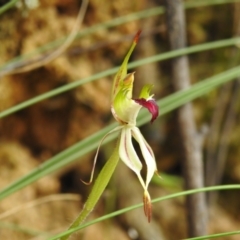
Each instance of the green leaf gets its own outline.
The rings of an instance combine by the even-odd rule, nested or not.
[[[131,69],[147,64],[168,59],[180,56],[199,52],[209,50],[236,45],[240,43],[240,38],[233,38],[229,39],[223,40],[202,44],[182,49],[159,54],[154,56],[137,61],[128,64],[128,69]],[[57,95],[73,89],[89,82],[112,75],[118,71],[119,67],[116,67],[111,69],[98,73],[90,77],[84,78],[86,79],[81,79],[50,91],[30,99],[10,108],[0,112],[0,118],[5,117],[13,113],[30,106],[36,103]]]
[[[15,6],[15,4],[20,0],[12,0],[2,6],[1,8],[0,6],[0,15],[6,11],[14,6]]]
[[[34,182],[42,177],[54,172],[78,159],[87,153],[95,149],[102,138],[105,134],[118,125],[115,123],[106,127],[100,131],[96,133],[56,155],[32,171],[28,174],[17,180],[8,186],[0,192],[0,199],[2,199],[17,191],[26,186]],[[236,78],[240,75],[240,67],[236,67],[219,74],[193,85],[189,89],[177,92],[166,97],[158,101],[160,108],[161,115],[163,115],[190,101],[194,100],[198,97],[202,96],[210,91],[223,84]],[[142,111],[139,115],[138,125],[141,126],[149,121],[149,115],[147,111]],[[116,134],[112,134],[106,139],[105,143],[116,138]]]
[[[228,185],[214,186],[195,189],[191,190],[183,191],[176,193],[170,194],[166,196],[153,199],[152,202],[153,203],[164,201],[166,200],[184,196],[197,193],[204,192],[216,191],[223,190],[227,190],[240,189],[240,184],[235,184],[231,185]],[[141,203],[116,211],[111,213],[93,220],[86,223],[78,227],[61,233],[47,240],[55,240],[61,237],[78,231],[96,223],[109,219],[133,210],[137,208],[143,207],[143,203]],[[216,238],[216,234],[205,236],[204,236],[196,238],[191,238],[187,240],[195,240],[206,239],[210,238],[215,235]],[[231,235],[236,234],[240,234],[240,231],[233,231],[235,232],[223,233],[224,235],[222,236],[228,236],[227,234]]]

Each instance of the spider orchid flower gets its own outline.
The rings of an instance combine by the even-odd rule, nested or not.
[[[119,124],[119,125],[104,136],[97,150],[94,161],[94,166],[95,166],[97,155],[101,144],[107,135],[113,132],[120,131],[119,156],[122,161],[136,174],[144,190],[143,200],[144,206],[144,212],[150,223],[152,209],[150,196],[148,192],[148,186],[154,174],[157,173],[157,168],[153,151],[145,139],[136,125],[136,120],[139,112],[142,107],[147,108],[152,115],[151,122],[152,122],[158,117],[159,109],[153,97],[150,93],[152,85],[148,84],[143,87],[138,99],[132,99],[132,94],[134,79],[134,73],[127,74],[127,64],[130,56],[138,40],[140,32],[138,32],[134,39],[133,43],[122,64],[114,79],[111,102],[111,110],[114,117]],[[147,167],[146,181],[144,181],[140,173],[142,168],[142,164],[133,146],[132,139],[133,137],[138,143]]]
[[[138,99],[132,99],[132,90],[134,78],[134,74],[130,72],[122,81],[121,86],[113,101],[111,108],[114,118],[119,122],[120,126],[115,129],[120,129],[121,133],[120,139],[119,152],[120,159],[132,170],[135,172],[144,190],[144,194],[143,198],[145,215],[148,217],[149,222],[151,218],[151,199],[147,189],[150,182],[155,172],[157,173],[157,168],[153,151],[141,133],[138,127],[136,127],[136,119],[140,109],[143,107],[147,108],[152,115],[151,123],[157,118],[158,114],[158,107],[150,92],[152,85],[145,85],[142,90]],[[140,173],[142,168],[142,164],[133,146],[132,137],[137,141],[139,145],[144,159],[147,166],[147,171],[146,180],[144,181]]]

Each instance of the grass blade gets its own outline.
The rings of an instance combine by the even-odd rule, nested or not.
[[[199,52],[214,49],[236,45],[240,43],[240,38],[232,38],[230,39],[217,41],[198,45],[178,50],[172,51],[147,58],[137,61],[133,62],[129,64],[128,69],[135,68],[147,64],[168,59],[188,54],[196,53]],[[0,114],[0,119],[7,116],[41,101],[57,95],[73,89],[82,85],[96,80],[102,78],[115,74],[120,67],[116,67],[99,73],[87,78],[73,82],[64,86],[60,87],[38,96],[30,99],[3,111]]]
[[[103,136],[118,124],[114,123],[106,127],[100,131],[96,133],[56,155],[30,172],[30,173],[17,180],[8,186],[0,192],[0,200],[6,197],[24,187],[34,182],[44,176],[51,173],[81,157],[85,154],[93,150],[97,147],[98,143]],[[185,103],[203,95],[214,89],[218,86],[234,79],[240,75],[240,67],[236,67],[234,68],[214,76],[198,83],[194,85],[190,88],[186,90],[177,92],[158,101],[161,111],[161,116],[175,109]],[[149,121],[149,115],[146,111],[142,111],[139,115],[139,119],[138,124],[142,125]],[[117,136],[113,134],[108,137],[105,142],[106,143],[115,138]]]
[[[185,191],[177,192],[179,193],[170,194],[166,196],[158,198],[152,199],[152,203],[163,201],[170,199],[184,196],[201,192],[205,192],[216,191],[240,189],[240,185],[238,184],[234,184],[232,185],[224,185],[207,187],[196,189]],[[76,232],[89,226],[107,219],[112,218],[125,213],[127,212],[143,206],[143,202],[117,211],[111,213],[93,220],[73,229],[65,231],[47,240],[55,240],[59,238],[60,237]],[[207,236],[203,236],[199,238],[191,238],[187,240],[195,240],[211,238],[212,234]],[[233,231],[235,232],[226,233],[226,232],[222,234],[239,234],[240,232],[240,231]]]

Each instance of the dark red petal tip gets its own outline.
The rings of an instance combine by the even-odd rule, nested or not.
[[[141,33],[141,30],[139,30],[136,34],[134,38],[134,42],[137,43],[138,43],[139,37]]]
[[[148,100],[147,100],[143,98],[139,99],[134,99],[135,103],[136,102],[142,106],[148,109],[148,110],[152,115],[151,123],[153,123],[154,120],[158,117],[159,113],[159,108],[155,100],[154,99]]]

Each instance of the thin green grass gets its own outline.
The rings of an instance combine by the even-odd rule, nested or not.
[[[76,39],[88,36],[102,29],[106,29],[116,27],[127,23],[133,21],[151,17],[163,14],[165,12],[165,8],[161,6],[162,7],[157,7],[134,13],[124,16],[113,19],[110,21],[94,25],[94,26],[83,29],[77,34]],[[35,57],[40,53],[42,53],[53,50],[55,48],[60,46],[65,41],[67,37],[62,38],[46,44],[29,53],[22,55],[12,59],[8,62],[1,66],[0,67],[0,74],[5,74],[11,71],[15,65],[20,66],[24,63],[23,62],[33,57]],[[240,0],[203,0],[199,1],[194,0],[188,1],[184,3],[185,8],[188,9],[200,7],[207,7],[213,5],[217,5],[230,3],[239,2]],[[12,0],[12,1],[0,8],[0,14],[7,10],[11,7],[13,7],[18,0]]]
[[[182,49],[160,54],[140,60],[133,62],[129,64],[128,69],[136,68],[143,65],[148,64],[159,61],[165,60],[184,55],[191,54],[204,51],[217,49],[220,48],[232,46],[236,45],[240,43],[240,38],[232,38],[230,39],[217,41],[198,45]],[[75,82],[67,84],[63,86],[47,92],[31,99],[23,102],[10,108],[0,112],[0,118],[2,118],[28,107],[39,102],[57,95],[73,89],[80,86],[93,81],[112,75],[116,73],[119,67],[117,67],[101,72],[89,77],[80,80],[76,80]]]
[[[87,138],[54,156],[47,161],[31,171],[31,172],[12,183],[0,192],[0,199],[2,199],[47,175],[52,173],[78,159],[96,148],[100,140],[103,136],[118,124],[115,123],[108,126]],[[188,89],[174,93],[158,101],[160,108],[161,115],[166,114],[186,103],[204,95],[225,83],[233,80],[240,76],[240,67],[236,67],[204,80],[192,86]],[[136,68],[143,65],[176,57],[199,52],[237,45],[240,43],[240,38],[233,38],[199,45],[161,54],[133,62],[129,65],[129,69]],[[8,109],[0,113],[0,119],[43,100],[57,95],[98,79],[112,75],[119,69],[116,67],[81,80],[76,81],[33,98]],[[85,37],[101,29],[115,27],[126,23],[132,21],[159,15],[164,13],[164,8],[160,7],[142,11],[118,18],[112,20],[108,22],[95,25],[87,29],[83,30],[78,34],[77,38]],[[51,51],[62,44],[66,40],[63,38],[47,44],[30,53],[13,59],[7,63],[0,67],[0,74],[4,74],[11,70],[14,66],[23,64],[25,60],[29,59],[47,51]],[[215,191],[223,190],[240,189],[240,185],[224,185],[191,190],[187,191],[183,191],[159,198],[153,200],[153,203],[200,192]],[[62,233],[49,239],[53,240],[69,234],[101,221],[114,217],[142,206],[142,204],[138,204],[106,215],[75,228]],[[240,1],[240,0],[207,0],[195,1],[185,1],[185,8],[187,9],[212,5],[231,3]],[[240,231],[233,231],[187,239],[192,240],[208,239],[240,234]],[[149,121],[149,117],[146,111],[142,111],[139,115],[138,121],[138,125],[141,126]],[[0,14],[6,11],[10,8],[14,6],[17,0],[12,0],[7,4],[0,8]],[[112,134],[103,142],[106,143],[116,138],[117,134]],[[32,234],[38,233],[33,231]]]
[[[48,239],[49,240],[55,240],[66,235],[76,232],[89,226],[97,223],[117,216],[133,210],[139,208],[143,206],[143,202],[135,205],[119,210],[103,216],[101,217],[88,222],[80,226],[70,230],[65,231],[55,236]],[[156,198],[152,200],[152,203],[163,201],[170,199],[184,196],[201,192],[219,191],[226,190],[233,190],[240,189],[240,184],[234,184],[232,185],[226,185],[207,187],[185,191],[183,191],[165,196],[164,197]],[[240,234],[240,231],[233,231],[235,232],[223,233],[219,233],[217,237],[223,236],[221,234],[224,236],[227,236],[227,234],[232,234],[230,235],[236,234]],[[207,239],[210,238],[215,235],[216,237],[216,234],[212,235],[203,236],[199,238],[191,238],[187,240]]]
[[[51,235],[49,233],[37,230],[32,230],[34,229],[27,228],[18,224],[16,224],[0,221],[0,229],[7,229],[20,232],[27,234],[31,236],[44,236],[46,237]]]
[[[20,0],[12,0],[2,6],[1,8],[0,6],[0,15],[5,12],[11,8],[15,6],[15,4]]]
[[[42,177],[54,172],[86,154],[87,153],[95,149],[103,136],[118,124],[115,123],[108,126],[80,142],[75,144],[67,149],[56,155],[30,172],[30,173],[17,180],[8,186],[0,192],[0,199],[2,199],[17,191],[26,186],[34,182]],[[240,67],[236,67],[222,73],[209,78],[193,85],[188,89],[172,94],[158,101],[158,105],[160,106],[161,116],[177,108],[186,103],[206,94],[210,91],[227,82],[236,79],[240,74]],[[149,116],[146,111],[142,111],[139,115],[138,122],[139,127],[149,121]],[[117,134],[112,134],[106,139],[104,143],[106,143],[116,138]]]
[[[233,235],[238,235],[240,234],[240,230],[236,230],[238,231],[225,232],[223,233],[213,234],[199,237],[188,238],[184,240],[204,240],[217,238],[230,236]]]

